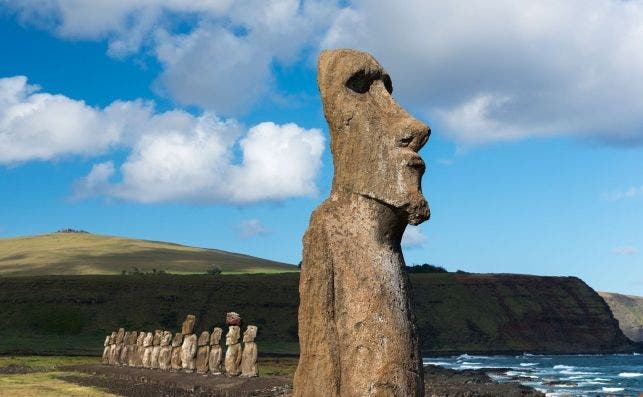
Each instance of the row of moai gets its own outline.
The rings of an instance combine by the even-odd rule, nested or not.
[[[126,331],[123,327],[105,338],[102,360],[103,364],[148,368],[163,370],[205,374],[250,377],[258,376],[257,362],[258,352],[255,340],[258,328],[250,324],[243,334],[243,349],[239,341],[241,330],[241,317],[235,312],[226,313],[226,323],[229,327],[226,337],[226,352],[223,358],[220,342],[223,330],[215,326],[212,332],[204,331],[198,336],[193,333],[196,319],[195,315],[188,315],[182,325],[182,329],[173,336],[170,331],[160,330],[149,332]]]

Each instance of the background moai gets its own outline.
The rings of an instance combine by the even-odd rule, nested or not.
[[[151,362],[153,347],[153,342],[154,336],[152,332],[147,332],[143,341],[143,346],[144,350],[142,362],[143,367],[147,368],[151,368]]]
[[[111,344],[111,336],[107,335],[104,342],[104,348],[101,361],[104,365],[109,363],[109,355],[111,347],[110,342]]]
[[[314,211],[303,239],[304,250],[300,281],[299,331],[300,357],[294,380],[294,397],[330,396],[420,396],[424,394],[423,373],[417,335],[409,298],[409,283],[400,246],[402,236],[407,224],[418,224],[429,218],[428,206],[422,194],[420,183],[425,166],[417,152],[426,143],[430,131],[428,127],[408,114],[393,100],[391,78],[370,54],[351,50],[322,51],[318,64],[318,81],[325,117],[329,126],[335,173],[330,197]]]
[[[120,365],[124,365],[124,366],[128,365],[128,356],[129,348],[128,346],[130,342],[130,332],[126,331],[123,338],[123,345],[122,345],[120,353],[119,360]]]
[[[203,331],[198,338],[197,343],[196,366],[196,372],[202,374],[207,373],[209,364],[208,360],[209,358],[210,347],[209,343],[210,339],[210,335],[208,331]]]
[[[135,366],[138,367],[142,367],[143,365],[143,357],[145,350],[143,346],[143,342],[146,335],[146,333],[142,331],[139,331],[137,337],[135,351],[136,351],[135,358]]]
[[[254,377],[258,376],[257,360],[258,356],[258,349],[255,340],[258,328],[252,325],[249,325],[243,335],[243,348],[241,364],[241,377]]]
[[[153,345],[150,364],[152,368],[156,369],[160,367],[158,362],[160,351],[160,347],[162,336],[162,331],[160,330],[155,330],[154,332],[153,341]]]
[[[168,331],[163,331],[160,344],[160,348],[158,360],[158,365],[159,369],[164,370],[169,370],[171,366],[172,345],[170,345],[172,340],[172,333]]]
[[[194,372],[195,368],[195,359],[197,348],[197,336],[193,332],[196,319],[195,315],[188,315],[182,325],[183,342],[181,349],[181,361],[182,369],[187,372]]]
[[[123,341],[125,336],[125,332],[124,328],[119,328],[119,329],[116,335],[116,346],[114,352],[114,357],[113,359],[114,365],[120,365],[121,363],[120,359],[121,357],[121,351],[123,347]]]
[[[171,370],[177,371],[182,369],[181,361],[181,357],[183,338],[183,333],[177,332],[174,336],[171,344],[172,348],[171,357]]]
[[[214,327],[212,332],[210,336],[210,342],[209,365],[209,373],[216,375],[221,375],[222,353],[222,349],[220,345],[220,342],[222,334],[222,329],[218,327]]]
[[[108,364],[111,365],[115,365],[116,361],[115,360],[116,340],[116,338],[117,332],[112,332],[110,338],[110,347],[108,355]]]
[[[225,368],[227,376],[238,376],[240,373],[241,351],[241,346],[239,342],[240,332],[240,327],[237,325],[231,325],[226,336],[226,343],[227,347],[225,357]]]
[[[136,345],[138,334],[136,331],[131,331],[127,345],[127,365],[132,367],[136,365],[136,358],[137,354],[136,349]]]

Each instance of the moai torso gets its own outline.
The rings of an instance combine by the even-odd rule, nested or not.
[[[240,327],[235,325],[231,325],[226,336],[226,343],[227,347],[225,357],[225,368],[227,376],[237,376],[240,374],[241,352],[241,346],[239,342],[240,332]]]
[[[218,327],[215,327],[212,332],[210,336],[210,342],[209,365],[209,370],[211,374],[217,375],[221,374],[222,353],[222,349],[220,345],[220,341],[222,334],[222,329]]]
[[[195,368],[195,359],[197,348],[197,336],[194,334],[190,334],[188,335],[184,335],[183,342],[181,348],[181,363],[182,369],[186,372],[194,372]]]
[[[366,53],[350,50],[322,51],[318,66],[318,80],[325,116],[329,125],[335,172],[331,194],[313,213],[303,240],[304,249],[300,281],[299,331],[300,357],[293,384],[295,397],[327,396],[332,397],[377,396],[411,397],[424,395],[423,373],[417,335],[410,303],[409,285],[400,245],[407,224],[418,224],[429,218],[429,210],[419,185],[425,164],[416,152],[426,143],[430,129],[402,109],[391,96],[392,86],[390,78],[373,57]]]
[[[179,332],[175,334],[172,340],[171,347],[172,345],[171,360],[171,370],[176,371],[180,370],[182,368],[181,361],[182,344],[183,340],[183,334]]]
[[[111,336],[107,335],[104,342],[104,348],[102,356],[102,361],[101,359],[102,364],[108,364],[109,362],[109,355],[111,347],[110,342],[111,344]]]
[[[160,350],[158,360],[158,365],[159,369],[164,370],[169,370],[171,367],[171,358],[172,348],[171,344],[172,336],[171,332],[167,331],[163,331],[160,346]]]
[[[257,333],[257,326],[249,325],[243,335],[243,348],[241,364],[241,377],[254,377],[258,376],[257,360],[258,354],[257,346],[255,340]]]
[[[196,363],[195,364],[197,373],[204,374],[208,371],[209,362],[208,362],[210,347],[209,345],[210,335],[208,331],[203,331],[198,338],[197,343]]]
[[[160,351],[160,347],[162,336],[162,331],[160,330],[155,330],[153,340],[153,346],[151,356],[151,360],[150,364],[152,369],[153,368],[155,369],[159,368],[159,362],[158,362]]]
[[[142,362],[143,367],[147,368],[151,368],[151,361],[152,357],[153,345],[154,333],[148,332],[145,336],[143,343],[143,347],[144,351],[143,355]]]

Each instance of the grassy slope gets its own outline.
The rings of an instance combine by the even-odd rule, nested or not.
[[[630,339],[637,342],[643,342],[643,297],[624,295],[615,293],[599,292],[600,296],[605,300],[610,307],[615,317],[619,322],[619,326]]]
[[[196,332],[223,325],[225,312],[238,311],[243,317],[245,323],[259,325],[258,341],[262,352],[295,353],[297,349],[298,274],[271,274],[209,276],[201,275],[0,277],[0,353],[61,354],[100,354],[105,334],[120,326],[130,330],[179,329],[185,314],[197,314]],[[411,274],[414,308],[423,350],[428,353],[522,351],[541,352],[596,352],[627,349],[629,345],[605,303],[596,293],[579,279],[566,277],[539,277],[535,276],[458,274]]]
[[[135,266],[142,271],[161,270],[172,273],[203,273],[213,264],[219,265],[224,272],[263,273],[273,272],[296,271],[294,266],[245,255],[212,249],[196,248],[167,243],[82,233],[55,233],[28,237],[0,239],[0,275],[13,276],[50,275],[70,275],[120,274],[122,270],[130,270]]]

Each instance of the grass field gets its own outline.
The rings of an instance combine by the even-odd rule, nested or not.
[[[212,249],[197,248],[168,243],[82,233],[53,233],[36,236],[0,239],[0,275],[7,276],[52,275],[76,275],[119,274],[123,271],[130,271],[136,267],[142,272],[161,271],[178,274],[202,274],[213,265],[219,266],[223,273],[273,273],[298,271],[295,266],[241,254]]]

